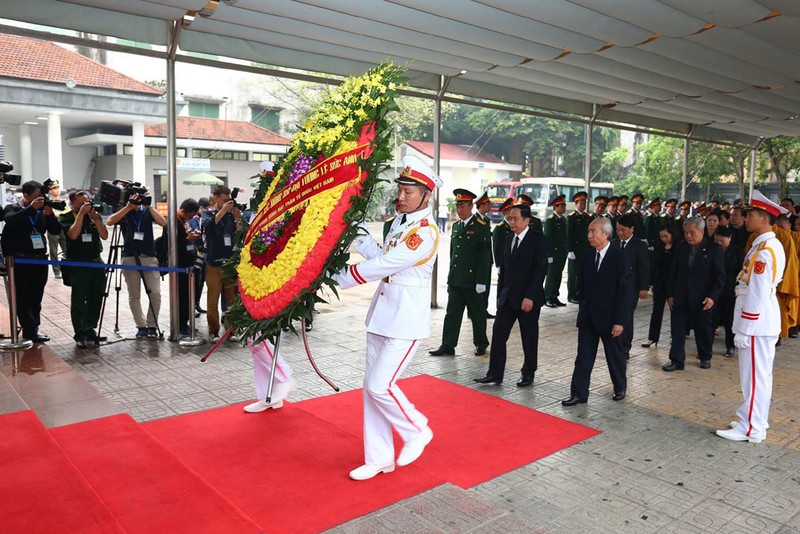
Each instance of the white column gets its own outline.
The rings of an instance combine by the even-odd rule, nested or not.
[[[48,116],[47,134],[48,132],[48,176],[63,183],[63,168],[62,145],[62,137],[60,115],[51,112]]]
[[[134,122],[132,125],[133,143],[132,178],[133,181],[145,184],[145,143],[144,126],[143,122]]]
[[[24,124],[19,124],[19,134],[20,156],[19,167],[15,171],[16,173],[21,175],[23,182],[34,179],[33,174],[32,142],[31,137],[30,125]]]

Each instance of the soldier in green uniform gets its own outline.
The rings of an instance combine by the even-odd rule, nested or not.
[[[606,212],[606,208],[609,201],[608,197],[601,195],[597,195],[594,200],[595,204],[594,211],[590,216],[592,221],[600,217],[604,217]]]
[[[481,217],[486,224],[490,227],[490,219],[488,215],[490,208],[490,200],[487,192],[484,192],[481,196],[477,198],[475,202],[476,212],[475,217]],[[482,294],[485,304],[486,310],[486,318],[494,318],[493,314],[489,313],[488,308],[489,300],[489,296],[491,288],[491,269],[488,269],[486,278],[483,282],[486,286],[487,290]]]
[[[450,268],[447,281],[448,285],[448,300],[442,335],[442,343],[438,349],[430,352],[432,356],[454,355],[460,332],[465,306],[471,319],[473,330],[473,341],[476,355],[484,355],[489,344],[486,332],[486,307],[482,295],[488,289],[485,282],[489,277],[492,262],[491,235],[488,223],[471,212],[476,195],[465,189],[454,189],[458,219],[453,225],[450,249]]]
[[[588,196],[585,191],[581,191],[572,196],[576,209],[567,216],[568,264],[568,302],[578,304],[581,296],[579,292],[581,271],[581,255],[590,248],[588,240],[588,227],[591,221],[589,214],[585,212]]]
[[[626,195],[620,195],[618,198],[618,202],[617,219],[625,214],[628,209],[628,205],[629,197]]]
[[[504,245],[506,236],[511,233],[511,231],[508,223],[505,219],[496,225],[492,231],[492,246],[495,266],[498,272],[503,263],[504,256],[503,245]],[[508,197],[499,208],[504,217],[509,208],[514,205],[514,199]]]
[[[615,196],[611,196],[609,199],[606,213],[603,215],[610,221],[612,225],[612,235],[616,235],[616,223],[619,215],[618,212],[618,207],[619,197]]]
[[[535,216],[532,216],[529,226],[532,230],[540,234],[543,234],[543,227],[541,219]],[[528,195],[522,194],[516,200],[513,204],[523,205],[530,207],[534,204],[533,200]]]
[[[545,286],[545,305],[551,308],[567,305],[558,300],[564,267],[567,259],[567,219],[565,215],[566,207],[565,195],[559,195],[550,202],[553,212],[544,222],[544,233],[547,245],[548,265]]]
[[[634,232],[633,237],[637,239],[646,240],[647,237],[644,225],[644,216],[642,212],[642,207],[644,200],[644,196],[640,193],[636,193],[631,198],[631,208],[622,214],[632,213],[636,218],[636,223],[634,227]]]
[[[77,191],[69,193],[69,200],[72,210],[60,215],[59,220],[67,239],[66,259],[70,261],[102,263],[100,255],[103,249],[101,239],[108,239],[108,232],[99,214],[93,207],[86,192]],[[87,342],[98,344],[101,340],[95,330],[99,320],[105,284],[105,271],[100,268],[79,268],[69,267],[67,278],[72,289],[70,311],[75,340],[78,348],[87,348]]]
[[[481,196],[477,198],[475,202],[475,206],[477,211],[476,215],[480,216],[485,222],[489,223],[490,221],[488,214],[490,210],[490,200],[487,192],[484,192]]]
[[[393,206],[395,207],[395,211],[396,215],[392,217],[387,219],[384,223],[383,228],[383,236],[384,242],[389,233],[393,224],[397,217],[398,212],[397,209],[398,200],[396,197],[392,202]]]
[[[649,210],[644,222],[646,238],[648,246],[648,250],[653,251],[660,241],[659,232],[661,228],[667,224],[668,215],[661,212],[661,201],[659,197],[652,199],[648,206]]]

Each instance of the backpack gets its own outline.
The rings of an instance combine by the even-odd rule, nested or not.
[[[162,231],[162,236],[155,239],[154,244],[155,248],[155,252],[159,267],[168,267],[169,258],[168,249],[168,240],[166,235]]]

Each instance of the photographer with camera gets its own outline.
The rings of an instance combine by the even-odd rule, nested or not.
[[[67,236],[67,259],[70,261],[102,263],[100,255],[103,249],[101,240],[108,239],[108,231],[101,218],[98,205],[94,205],[90,202],[88,192],[78,191],[69,193],[70,211],[60,216],[59,221]],[[94,330],[99,320],[103,298],[105,281],[104,268],[79,268],[71,267],[67,269],[62,269],[66,284],[72,287],[70,312],[74,331],[74,339],[79,348],[86,348],[89,341],[99,345],[100,339]]]
[[[106,224],[110,226],[121,224],[123,240],[122,264],[154,267],[158,267],[153,229],[154,223],[164,228],[167,221],[152,205],[144,205],[144,195],[136,193],[129,196],[128,201],[124,206],[108,217]],[[157,322],[161,304],[161,296],[160,277],[158,271],[143,271],[125,270],[123,273],[128,291],[130,308],[137,328],[136,338],[158,338]],[[146,319],[142,310],[140,289],[143,284],[149,299],[149,306]]]
[[[216,187],[212,194],[212,207],[204,211],[202,219],[202,228],[207,249],[206,268],[207,300],[207,316],[210,341],[215,342],[219,337],[219,302],[220,294],[224,290],[226,304],[233,302],[235,295],[235,285],[233,281],[223,279],[221,268],[223,261],[231,257],[233,251],[234,235],[237,229],[241,227],[241,216],[242,206],[237,204],[228,187],[220,185]]]
[[[22,186],[22,202],[6,205],[3,212],[5,223],[0,242],[4,256],[47,260],[47,240],[44,233],[61,234],[61,228],[51,206],[47,202],[42,193],[43,184],[35,181],[27,181]],[[22,337],[34,342],[47,342],[51,338],[38,331],[40,323],[41,304],[48,275],[47,265],[26,265],[15,270],[15,286],[17,302],[17,316],[22,329]]]
[[[54,215],[58,217],[67,211],[67,207],[66,203],[61,197],[61,184],[56,180],[48,179],[43,185],[47,190],[47,199],[52,204],[56,204],[53,208]],[[66,253],[66,235],[62,232],[58,234],[48,233],[49,259],[56,262],[59,258],[59,246],[62,253]],[[59,265],[53,265],[53,271],[56,279],[62,279],[61,270]]]

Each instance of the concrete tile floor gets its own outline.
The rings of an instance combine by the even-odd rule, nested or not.
[[[694,365],[693,338],[687,339],[688,366],[685,371],[667,374],[660,370],[669,350],[667,319],[658,348],[642,349],[652,304],[645,300],[636,311],[634,348],[628,365],[629,389],[625,402],[612,402],[610,381],[601,355],[594,371],[590,403],[567,410],[559,403],[568,393],[576,347],[575,306],[542,310],[539,367],[534,388],[520,390],[514,386],[521,361],[519,335],[511,334],[506,382],[501,386],[475,386],[471,379],[485,374],[489,358],[472,356],[471,325],[466,318],[456,357],[433,358],[426,352],[439,346],[444,307],[433,311],[432,336],[424,342],[405,375],[426,373],[601,430],[601,435],[465,491],[448,484],[334,528],[334,532],[528,532],[800,532],[800,357],[797,340],[785,340],[777,355],[770,432],[765,444],[730,443],[713,436],[713,429],[726,427],[741,400],[736,359],[721,357],[724,347],[717,340],[712,369],[703,371]],[[0,413],[32,408],[49,427],[122,412],[144,421],[246,401],[253,398],[251,360],[248,350],[227,342],[205,363],[198,362],[210,345],[188,349],[166,341],[128,340],[90,350],[76,349],[71,339],[68,289],[52,278],[46,292],[42,329],[54,339],[29,351],[4,352],[0,366]],[[321,306],[308,340],[320,369],[344,390],[359,388],[362,382],[365,341],[363,322],[374,284],[340,293],[344,300]],[[300,386],[292,401],[333,393],[311,370],[298,337],[285,335],[281,351],[294,368]],[[135,330],[127,304],[127,293],[123,284],[120,293],[119,334],[131,336]],[[446,304],[447,237],[443,240],[437,296],[440,307]],[[105,314],[104,334],[114,337],[114,287]],[[0,331],[8,333],[7,311],[0,311]],[[167,324],[169,300],[165,298],[161,313],[162,323]],[[202,316],[197,325],[204,336],[207,330]]]

